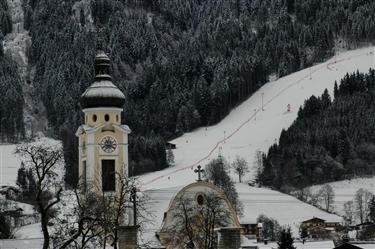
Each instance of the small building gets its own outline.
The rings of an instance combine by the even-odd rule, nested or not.
[[[336,232],[340,225],[340,223],[336,221],[327,221],[323,219],[317,217],[313,217],[313,218],[302,222],[301,226],[306,229],[311,238],[328,238],[330,237]]]
[[[315,217],[313,217],[313,218],[302,222],[302,225],[303,227],[308,229],[316,227],[325,227],[325,220]]]
[[[228,211],[228,222],[227,227],[233,228],[234,227],[240,229],[240,224],[235,210],[232,206],[229,200],[223,191],[213,184],[205,181],[198,181],[188,185],[179,190],[175,196],[171,200],[167,211],[165,212],[163,221],[160,229],[157,234],[159,240],[161,245],[167,248],[184,248],[181,242],[185,240],[181,235],[176,235],[176,226],[181,226],[181,223],[176,224],[176,220],[174,218],[177,212],[180,216],[180,205],[184,200],[188,200],[190,204],[182,204],[185,205],[189,205],[186,209],[195,208],[199,209],[205,202],[210,200],[209,196],[212,195],[219,197],[223,201],[222,203],[225,207],[224,209]]]
[[[177,145],[169,142],[166,142],[165,148],[168,150],[173,150],[177,148],[176,146]]]
[[[349,243],[345,243],[339,246],[334,248],[335,249],[364,249],[361,247],[359,247]]]
[[[249,239],[255,239],[258,241],[262,241],[262,227],[263,227],[262,223],[253,222],[249,222],[245,223],[241,222],[242,232],[243,230],[243,235],[247,237]]]

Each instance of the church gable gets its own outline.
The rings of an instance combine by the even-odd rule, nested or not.
[[[168,248],[180,248],[180,243],[185,243],[186,238],[184,238],[185,230],[184,226],[188,223],[192,230],[206,230],[201,226],[209,226],[211,229],[223,227],[241,227],[235,210],[226,196],[217,186],[205,181],[199,181],[182,188],[171,201],[168,209],[165,213],[163,222],[159,233],[160,243]],[[209,217],[211,224],[207,223]],[[196,243],[200,243],[198,238]],[[176,237],[178,233],[180,235]]]

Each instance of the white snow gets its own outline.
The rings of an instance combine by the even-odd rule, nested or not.
[[[19,169],[21,165],[21,161],[19,157],[15,153],[17,145],[10,145],[6,144],[4,145],[0,145],[0,187],[5,185],[10,186],[16,186],[16,181],[18,169]],[[37,143],[40,143],[46,146],[51,147],[62,147],[61,142],[50,138],[39,138]],[[62,180],[63,174],[63,169],[62,165],[55,166],[55,170],[59,175]]]
[[[339,214],[343,215],[343,207],[345,202],[353,200],[355,195],[356,191],[362,188],[367,190],[374,194],[375,194],[375,177],[371,177],[367,178],[359,178],[328,183],[333,189],[335,193],[334,204],[334,211],[338,212]],[[311,187],[312,192],[316,192],[324,185],[316,185]]]
[[[244,215],[240,219],[240,223],[243,224],[255,223],[258,216],[262,214],[275,219],[283,226],[290,226],[295,237],[298,236],[298,229],[301,222],[312,218],[317,217],[333,222],[341,222],[342,218],[338,216],[327,213],[319,209],[300,201],[293,197],[273,190],[262,188],[251,187],[245,184],[235,184],[240,198],[243,204]],[[164,214],[167,210],[172,199],[183,186],[176,187],[161,189],[154,189],[144,191],[150,200],[148,208],[152,215],[148,220],[144,220],[143,226],[144,230],[142,241],[147,242],[153,241],[155,233],[160,230]]]
[[[37,223],[33,224],[21,227],[15,232],[15,237],[18,239],[28,239],[43,238],[41,227],[40,223]]]
[[[0,186],[8,185],[9,186],[16,186],[16,179],[18,170],[21,164],[21,163],[20,159],[16,156],[14,154],[16,146],[17,145],[0,145]]]
[[[187,133],[171,142],[177,145],[177,149],[173,150],[175,157],[175,167],[156,172],[150,173],[140,177],[144,189],[164,188],[190,184],[196,177],[193,170],[198,164],[205,165],[220,153],[231,162],[238,155],[245,158],[252,168],[247,180],[253,180],[256,170],[253,166],[256,150],[266,152],[271,145],[277,141],[283,128],[288,128],[295,119],[299,108],[310,95],[321,95],[326,87],[332,93],[335,80],[339,81],[347,72],[351,73],[357,70],[367,72],[374,64],[374,46],[342,53],[326,62],[292,74],[265,85],[242,104],[236,108],[221,122],[213,126],[200,128],[192,132]],[[287,112],[287,104],[291,104],[291,112]],[[264,111],[261,110],[263,93]]]
[[[345,52],[337,56],[337,63],[333,58],[329,61],[287,76],[265,85],[245,102],[234,110],[222,121],[217,125],[201,128],[186,134],[172,141],[178,148],[174,150],[176,167],[144,175],[138,178],[142,184],[142,190],[149,195],[151,200],[150,207],[154,215],[146,222],[143,241],[149,241],[160,227],[164,213],[167,209],[172,198],[181,187],[195,181],[196,177],[193,171],[198,164],[205,165],[220,153],[231,161],[238,155],[244,157],[251,166],[257,150],[266,151],[278,138],[282,129],[290,126],[295,119],[300,105],[313,94],[320,96],[326,87],[332,93],[335,80],[339,81],[347,72],[360,71],[365,72],[374,65],[373,47]],[[240,217],[242,222],[253,222],[261,213],[276,219],[283,225],[289,224],[296,235],[297,224],[303,220],[316,216],[331,221],[341,220],[338,216],[328,214],[318,209],[299,201],[293,197],[268,189],[250,187],[244,184],[237,184],[239,195],[244,205],[244,217]],[[2,153],[1,168],[1,184],[14,184],[17,171],[4,165],[14,165],[19,166],[19,161],[16,161],[11,153],[13,146],[5,145],[0,147]],[[39,232],[37,227],[24,230],[27,237],[34,231]],[[310,245],[297,248],[331,248],[331,243],[328,247]],[[253,179],[256,169],[252,167],[247,180]],[[261,110],[262,92],[264,97],[264,111]],[[286,112],[288,103],[292,108],[292,112]],[[35,237],[41,234],[34,234]]]
[[[3,249],[38,249],[42,248],[43,244],[43,240],[41,239],[10,239],[8,240],[0,240],[0,248]]]

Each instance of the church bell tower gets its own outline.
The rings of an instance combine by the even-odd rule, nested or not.
[[[131,131],[127,125],[121,124],[121,115],[125,101],[125,96],[112,82],[110,74],[110,59],[104,52],[100,51],[95,58],[95,79],[93,84],[82,94],[80,103],[84,114],[84,124],[78,128],[76,135],[79,139],[79,179],[83,186],[93,186],[95,190],[100,193],[114,193],[118,190],[119,176],[124,177],[128,177],[128,135]]]

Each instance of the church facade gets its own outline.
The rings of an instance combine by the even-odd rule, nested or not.
[[[87,88],[81,97],[81,105],[84,116],[84,124],[79,127],[76,134],[79,140],[79,178],[81,185],[93,187],[96,192],[101,193],[116,193],[119,186],[119,178],[123,178],[128,176],[128,135],[131,131],[127,125],[121,124],[121,115],[125,101],[125,96],[112,82],[110,74],[110,58],[103,52],[99,52],[95,58],[95,79],[93,84]]]

